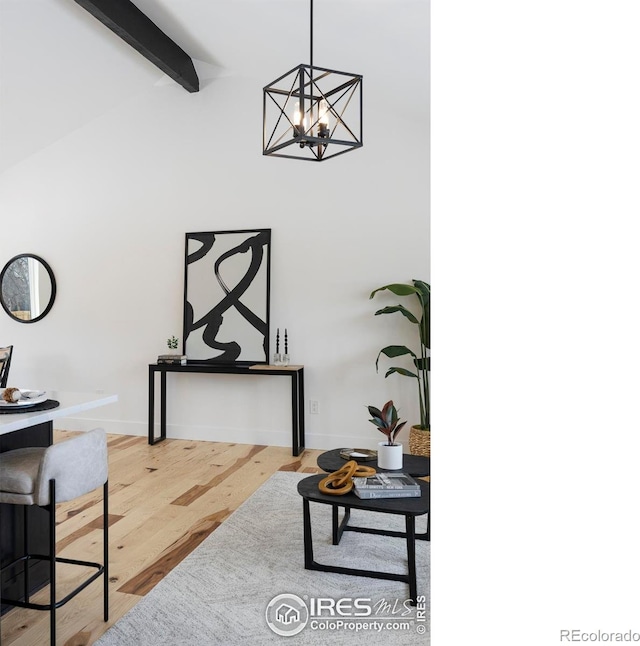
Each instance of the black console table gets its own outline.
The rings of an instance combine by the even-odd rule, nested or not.
[[[304,415],[304,367],[300,365],[278,366],[259,364],[249,366],[235,365],[200,364],[156,364],[149,364],[149,402],[148,425],[148,441],[151,446],[166,439],[166,376],[168,372],[181,374],[190,373],[259,375],[286,376],[291,377],[292,437],[292,455],[297,456],[305,449]],[[160,373],[160,437],[155,437],[155,373]]]

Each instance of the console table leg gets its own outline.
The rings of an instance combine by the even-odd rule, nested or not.
[[[304,387],[304,369],[300,368],[298,371],[298,388],[299,404],[298,411],[299,409],[298,420],[298,436],[299,440],[298,444],[300,452],[304,451],[306,445],[305,442],[305,410]]]
[[[299,414],[298,407],[299,401],[298,382],[296,373],[291,373],[291,394],[292,416],[292,455],[297,457],[300,453],[299,440]]]
[[[154,445],[155,423],[154,419],[155,411],[155,372],[150,367],[149,371],[148,384],[148,442],[150,445]]]
[[[160,376],[161,378],[160,403],[160,437],[162,440],[166,439],[166,408],[167,410],[166,401],[166,372],[162,371]]]
[[[154,367],[150,367],[149,371],[148,400],[149,404],[148,417],[148,442],[151,446],[165,439],[166,439],[166,371],[160,371],[160,436],[156,438],[155,433],[155,375],[156,371]]]

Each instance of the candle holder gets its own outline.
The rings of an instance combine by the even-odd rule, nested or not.
[[[278,366],[282,365],[282,356],[280,352],[280,335],[279,328],[277,328],[276,339],[276,351],[273,356],[273,365]]]
[[[278,366],[288,366],[290,361],[289,357],[288,348],[288,331],[285,327],[284,334],[284,353],[280,353],[280,331],[277,327],[276,340],[276,351],[273,356],[273,365]]]

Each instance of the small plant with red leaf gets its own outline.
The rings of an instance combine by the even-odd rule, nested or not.
[[[383,433],[387,438],[387,445],[391,446],[395,444],[395,439],[406,423],[405,421],[399,423],[398,412],[391,399],[385,404],[381,410],[373,406],[368,406],[369,414],[373,417],[369,421],[377,427],[379,431]]]

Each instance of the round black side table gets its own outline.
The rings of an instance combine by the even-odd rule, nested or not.
[[[403,466],[401,471],[415,477],[422,477],[430,475],[430,458],[408,454],[403,454]],[[341,457],[340,452],[345,449],[339,448],[320,454],[317,459],[317,465],[326,472],[330,473],[339,470],[347,461],[345,458]],[[375,468],[377,472],[386,471],[378,467],[377,460],[358,461],[359,464]]]
[[[297,484],[298,493],[303,497],[303,528],[305,569],[315,570],[405,582],[409,585],[409,595],[412,605],[416,605],[417,595],[416,554],[416,540],[430,541],[430,484],[424,481],[419,481],[422,496],[413,498],[361,499],[352,493],[341,496],[326,495],[319,491],[318,484],[324,475],[314,475],[303,479]],[[344,531],[350,531],[404,538],[407,546],[407,573],[403,574],[356,569],[319,563],[314,560],[313,543],[309,502],[331,505],[333,520],[333,544],[338,545]],[[400,515],[405,517],[405,532],[390,531],[383,529],[365,528],[349,525],[351,508],[381,513]],[[427,533],[416,535],[415,518],[428,513]],[[343,521],[338,525],[338,509],[344,507],[345,511]]]

